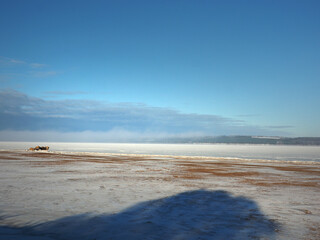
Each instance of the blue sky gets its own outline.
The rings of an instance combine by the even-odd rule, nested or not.
[[[95,133],[99,141],[116,136],[130,137],[142,136],[245,135],[320,136],[320,93],[320,29],[320,1],[244,1],[78,1],[30,1],[3,0],[0,4],[0,111],[1,117],[0,140],[32,140],[36,133],[51,134],[52,140],[59,135],[69,134],[71,141],[73,136],[91,136],[90,141],[94,141]]]

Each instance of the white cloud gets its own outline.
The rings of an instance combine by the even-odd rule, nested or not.
[[[48,66],[45,64],[36,63],[32,63],[28,65],[30,65],[30,67],[35,68],[42,68]]]
[[[43,92],[48,95],[54,95],[52,96],[59,95],[81,95],[88,94],[87,92],[81,91],[46,91],[48,92]]]
[[[34,77],[40,78],[44,78],[56,75],[59,73],[56,71],[30,71],[29,73]]]
[[[115,128],[108,131],[91,131],[69,132],[47,131],[13,130],[4,130],[0,131],[0,141],[28,141],[57,142],[130,142],[155,141],[163,139],[172,138],[193,137],[205,136],[201,133],[195,132],[189,132],[177,134],[170,133],[164,132],[153,132],[147,131],[143,132],[131,131],[119,128]]]
[[[25,64],[25,62],[20,60],[12,59],[10,59],[10,63],[19,64]]]
[[[265,126],[271,129],[285,129],[292,128],[295,126],[289,125],[277,125],[273,126]]]
[[[3,66],[8,65],[6,66],[11,65],[17,65],[26,64],[26,62],[21,60],[11,58],[0,56],[0,64]]]
[[[51,70],[41,71],[35,71],[35,69],[47,68],[49,66],[48,65],[40,63],[31,63],[21,60],[9,58],[1,56],[0,57],[0,66],[4,69],[10,70],[14,69],[15,71],[19,72],[20,75],[24,75],[29,76],[40,78],[44,78],[56,75],[59,72]],[[9,74],[4,71],[3,70],[1,75]]]
[[[0,56],[0,63],[4,64],[23,65],[30,66],[28,67],[35,68],[39,68],[47,66],[46,64],[36,63],[29,63],[23,60],[10,58],[6,57]]]
[[[221,117],[223,116],[204,114],[186,114],[173,109],[154,107],[143,104],[129,103],[108,103],[90,100],[44,100],[40,98],[34,98],[20,92],[9,90],[4,90],[0,92],[0,130],[31,131],[47,131],[56,132],[59,137],[63,133],[68,133],[76,139],[81,137],[81,132],[86,132],[86,136],[94,136],[100,139],[107,136],[118,137],[123,136],[127,138],[131,136],[151,136],[172,135],[172,136],[189,134],[212,135],[280,135],[281,131],[250,125],[243,121],[236,119]],[[76,133],[80,134],[78,137]]]

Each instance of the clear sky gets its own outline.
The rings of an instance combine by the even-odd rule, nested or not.
[[[270,0],[253,1],[241,0],[189,0],[173,1],[139,0],[89,1],[1,0],[0,8],[0,140],[33,140],[32,136],[48,134],[53,140],[66,134],[72,139],[80,136],[85,139],[103,141],[103,136],[134,136],[239,135],[320,136],[320,1]]]

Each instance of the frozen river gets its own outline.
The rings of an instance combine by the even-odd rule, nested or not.
[[[88,152],[103,153],[126,154],[151,155],[187,156],[216,157],[247,159],[259,159],[266,160],[316,162],[320,162],[320,146],[301,146],[267,145],[237,144],[148,144],[118,143],[82,143],[30,142],[0,142],[0,150],[22,150],[39,145],[47,145],[50,147],[50,151],[59,152]]]

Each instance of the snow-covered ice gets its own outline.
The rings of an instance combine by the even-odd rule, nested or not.
[[[43,240],[52,239],[209,239],[320,239],[320,209],[319,205],[320,193],[320,164],[255,161],[246,161],[235,159],[183,157],[175,156],[168,157],[142,156],[114,154],[32,152],[14,151],[0,151],[0,239],[6,240],[17,239]]]

